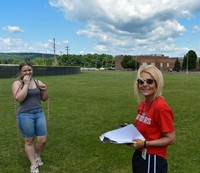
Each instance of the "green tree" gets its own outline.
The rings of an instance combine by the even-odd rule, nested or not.
[[[180,61],[179,63],[178,57],[175,62],[173,70],[179,72],[181,68]]]
[[[188,52],[184,57],[183,62],[183,66],[182,64],[183,69],[187,70],[187,66],[188,66],[188,70],[196,70],[197,64],[197,55],[195,51],[191,50],[189,51]]]
[[[44,60],[41,58],[34,58],[32,61],[34,65],[44,65],[43,62],[44,64]]]
[[[132,56],[129,55],[125,55],[122,60],[121,64],[124,69],[131,69],[135,70],[136,63],[135,60],[132,59]]]
[[[198,70],[200,67],[200,57],[198,60]]]

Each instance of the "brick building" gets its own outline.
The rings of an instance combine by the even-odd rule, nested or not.
[[[175,62],[177,58],[169,58],[168,56],[160,55],[140,55],[138,56],[132,56],[133,59],[141,65],[139,66],[143,65],[147,65],[151,64],[156,66],[159,69],[163,71],[167,71],[171,68],[173,69]],[[115,70],[121,70],[124,68],[121,65],[121,61],[123,60],[123,56],[116,56],[115,59]],[[179,59],[179,61],[182,65],[183,60],[184,59]]]

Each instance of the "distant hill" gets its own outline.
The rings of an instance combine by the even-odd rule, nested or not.
[[[36,58],[40,57],[39,58],[43,57],[48,58],[54,57],[54,54],[50,54],[38,53],[0,53],[0,59],[22,59],[26,58],[31,59]]]

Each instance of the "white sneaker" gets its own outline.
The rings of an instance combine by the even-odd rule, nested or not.
[[[36,159],[35,160],[38,166],[42,166],[43,164],[43,163],[40,157],[36,156]]]
[[[39,170],[37,165],[32,165],[30,168],[30,172],[33,173],[39,173]]]

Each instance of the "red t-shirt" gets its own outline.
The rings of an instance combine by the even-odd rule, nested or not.
[[[138,108],[138,114],[135,121],[135,125],[136,127],[144,137],[147,141],[155,140],[163,137],[163,134],[167,132],[173,132],[174,130],[174,124],[173,122],[174,118],[174,114],[172,110],[168,105],[164,99],[163,97],[159,96],[152,102],[144,102],[146,101],[141,102],[141,103]],[[155,154],[162,157],[166,159],[167,150],[167,146],[163,147],[147,147],[147,153],[150,154]]]

